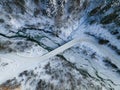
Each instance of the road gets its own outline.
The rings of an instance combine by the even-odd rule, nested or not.
[[[9,64],[4,67],[0,67],[0,84],[4,82],[4,81],[19,75],[19,73],[24,72],[22,71],[26,70],[39,63],[41,63],[50,58],[64,51],[64,50],[68,50],[66,49],[70,48],[75,45],[81,43],[86,43],[91,46],[97,49],[96,50],[96,51],[101,53],[101,55],[102,55],[109,58],[113,64],[115,64],[119,69],[120,67],[120,58],[118,57],[107,48],[102,45],[100,45],[97,43],[96,42],[96,41],[87,37],[83,38],[80,38],[74,39],[65,44],[50,52],[42,56],[32,57],[22,56],[16,53],[2,54],[0,54],[1,61],[10,62]]]

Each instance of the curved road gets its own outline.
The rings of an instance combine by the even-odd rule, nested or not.
[[[27,69],[33,67],[31,66],[35,65],[39,63],[42,63],[43,61],[48,59],[58,54],[71,47],[79,43],[86,43],[90,45],[91,47],[91,45],[96,48],[97,48],[97,51],[101,53],[104,56],[108,57],[114,65],[115,64],[119,69],[120,67],[120,58],[118,57],[107,48],[103,46],[96,43],[96,41],[87,37],[83,38],[80,38],[74,39],[67,43],[48,53],[42,56],[32,57],[25,57],[24,55],[24,57],[18,54],[14,53],[4,54],[0,54],[0,56],[1,60],[5,61],[10,62],[9,64],[4,67],[0,67],[0,84],[9,79],[19,75],[19,73],[20,73]]]

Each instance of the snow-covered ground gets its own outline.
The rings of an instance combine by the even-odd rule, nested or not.
[[[120,24],[116,20],[118,19],[117,16],[119,14],[119,10],[116,10],[116,8],[112,8],[108,6],[106,1],[104,4],[104,0],[99,0],[97,1],[93,0],[87,1],[89,0],[76,0],[78,1],[66,0],[61,1],[54,0],[50,0],[50,2],[46,2],[39,0],[35,2],[31,0],[27,1],[28,0],[22,0],[21,3],[9,0],[9,4],[6,3],[8,1],[0,1],[0,47],[0,90],[7,90],[3,88],[6,88],[12,90],[20,87],[20,90],[119,90],[120,86],[120,44],[119,39],[120,35],[119,26],[115,24]],[[2,6],[5,5],[1,3],[4,3],[9,6]],[[111,20],[113,16],[115,19]]]

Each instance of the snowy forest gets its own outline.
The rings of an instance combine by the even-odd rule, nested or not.
[[[120,0],[0,0],[0,90],[120,90]]]

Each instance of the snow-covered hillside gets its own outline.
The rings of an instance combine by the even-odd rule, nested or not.
[[[120,88],[120,4],[119,0],[1,0],[0,3],[0,90],[119,90]]]

